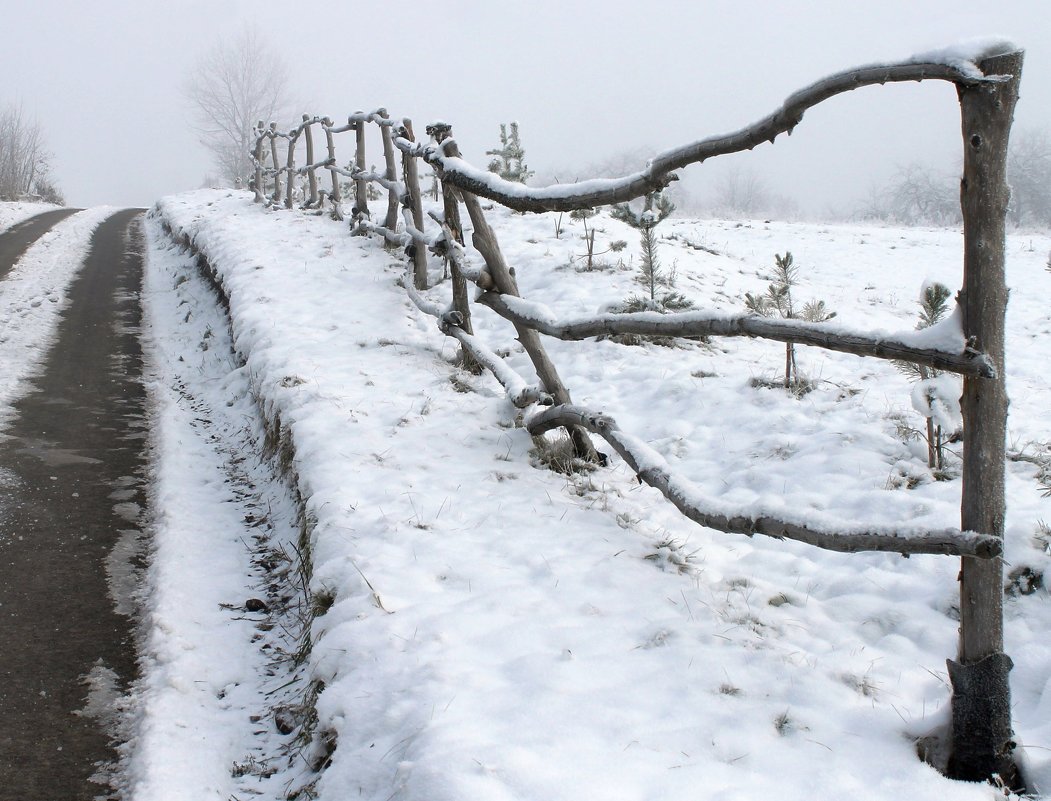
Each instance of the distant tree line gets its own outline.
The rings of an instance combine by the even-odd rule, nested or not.
[[[902,168],[886,185],[875,188],[858,213],[860,217],[910,225],[952,225],[961,222],[958,172],[943,171],[924,165],[912,164]],[[1011,199],[1008,211],[1008,220],[1016,226],[1051,227],[1051,136],[1047,131],[1030,129],[1013,132],[1008,153],[1008,180],[1011,187]]]
[[[12,103],[0,109],[0,201],[14,201],[28,199],[38,199],[61,205],[64,201],[51,176],[50,153],[46,150],[42,130],[39,123],[29,117],[21,104]]]

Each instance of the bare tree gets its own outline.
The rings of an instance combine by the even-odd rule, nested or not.
[[[735,167],[723,174],[716,183],[714,203],[717,212],[730,216],[750,216],[758,214],[770,204],[769,190],[761,177],[751,169]]]
[[[872,187],[857,211],[857,215],[865,219],[875,219],[905,225],[929,225],[944,226],[957,224],[962,220],[959,203],[959,180],[953,174],[936,170],[926,165],[914,163],[898,167],[895,176],[886,184]]]
[[[940,172],[920,164],[913,163],[901,168],[889,188],[892,212],[896,220],[908,224],[954,225],[962,220],[959,203],[959,180],[956,175]]]
[[[1010,219],[1015,225],[1030,224],[1045,226],[1051,225],[1051,137],[1046,130],[1027,129],[1012,134],[1008,152],[1008,170],[1011,193],[1009,212]]]
[[[259,120],[266,123],[288,116],[288,69],[286,64],[256,28],[249,26],[234,40],[220,42],[198,60],[186,83],[185,94],[197,113],[200,142],[212,152],[216,167],[223,179],[233,184],[239,179],[245,180],[254,171],[249,153],[254,144],[253,129]]]
[[[45,149],[42,129],[37,121],[29,118],[21,104],[10,104],[0,111],[0,200],[18,200],[28,196],[38,196],[49,202],[63,203],[62,197],[50,176],[50,155]]]

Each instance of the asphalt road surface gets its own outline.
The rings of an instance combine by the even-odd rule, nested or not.
[[[135,675],[134,607],[128,595],[143,542],[139,517],[144,506],[145,432],[142,362],[139,340],[142,249],[137,218],[142,210],[125,210],[105,220],[96,231],[85,266],[73,282],[57,340],[31,393],[15,404],[16,416],[0,438],[0,801],[70,801],[114,797],[106,781],[115,768],[120,733],[114,704]],[[0,281],[20,252],[67,212],[50,212],[0,234]]]

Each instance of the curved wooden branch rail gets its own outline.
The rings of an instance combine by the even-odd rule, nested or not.
[[[602,437],[624,460],[643,482],[657,489],[684,515],[702,526],[725,532],[795,540],[828,550],[842,552],[876,551],[909,554],[963,555],[986,559],[1002,554],[1002,540],[994,536],[950,529],[903,534],[890,529],[837,532],[819,529],[801,520],[789,521],[762,514],[752,514],[745,510],[718,510],[718,503],[704,497],[700,491],[687,481],[676,476],[662,457],[640,440],[622,432],[612,418],[574,406],[558,405],[535,413],[527,419],[526,426],[531,434],[540,434],[554,428],[573,425],[582,427]]]
[[[972,65],[937,63],[900,62],[855,68],[824,78],[789,96],[779,109],[753,124],[728,134],[710,137],[659,154],[642,171],[617,179],[595,179],[572,184],[562,184],[539,188],[528,188],[472,166],[464,160],[446,155],[440,147],[430,146],[423,148],[422,156],[440,171],[443,180],[461,189],[497,202],[514,210],[532,212],[567,211],[625,202],[663,188],[676,179],[674,171],[716,156],[750,150],[764,142],[772,142],[782,133],[791,133],[808,109],[836,95],[870,85],[912,81],[942,80],[961,85],[973,85],[985,82],[1003,83],[1003,76],[984,76]],[[995,47],[981,57],[996,54]],[[1001,50],[1010,47],[1004,42]]]
[[[579,340],[592,337],[625,334],[678,337],[717,336],[746,336],[820,347],[830,350],[890,360],[902,360],[964,375],[992,378],[996,376],[996,367],[987,355],[964,347],[957,353],[907,344],[903,336],[844,330],[827,324],[769,318],[751,314],[728,314],[701,310],[662,314],[655,312],[613,313],[562,321],[551,318],[542,308],[516,297],[506,297],[496,292],[488,291],[478,295],[477,301],[511,322],[533,328],[543,334],[563,340]]]

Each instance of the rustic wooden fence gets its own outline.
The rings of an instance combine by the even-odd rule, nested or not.
[[[947,664],[953,689],[948,775],[979,781],[996,775],[1016,787],[1019,780],[1014,764],[1008,675],[1012,662],[1003,652],[1002,607],[1006,398],[1004,369],[1006,169],[1006,152],[1023,59],[1022,50],[998,41],[961,53],[949,52],[846,71],[828,77],[791,95],[780,108],[755,124],[727,135],[707,138],[661,154],[640,171],[624,178],[533,188],[505,181],[462,160],[449,124],[433,123],[421,142],[408,119],[395,120],[384,110],[350,115],[346,124],[304,115],[301,125],[287,132],[259,123],[253,151],[255,200],[276,207],[328,210],[341,220],[345,206],[342,177],[353,183],[351,226],[355,234],[381,236],[387,244],[404,248],[407,259],[406,289],[415,305],[460,343],[465,359],[492,371],[514,405],[527,410],[526,427],[533,435],[564,426],[580,459],[600,460],[589,433],[603,438],[646,483],[655,487],[690,520],[720,531],[797,540],[830,550],[956,555],[962,557],[959,651]],[[961,196],[964,224],[964,278],[959,298],[964,326],[956,349],[929,347],[911,332],[895,337],[823,324],[703,311],[671,313],[611,313],[561,320],[519,296],[516,280],[485,217],[479,196],[525,212],[568,211],[628,201],[664,188],[676,178],[674,171],[719,155],[743,151],[792,131],[809,108],[838,94],[874,83],[943,80],[956,85],[962,112],[964,162]],[[846,530],[824,530],[803,519],[773,518],[707,498],[642,441],[622,431],[612,418],[574,405],[539,335],[568,340],[619,334],[678,336],[749,336],[817,346],[864,356],[907,361],[963,375],[963,465],[960,527],[921,532],[857,524]],[[476,300],[510,322],[532,363],[540,384],[530,384],[473,334],[467,281],[483,290]],[[429,164],[440,178],[443,212],[424,215],[418,171],[419,159]],[[446,306],[426,300],[429,254],[444,261],[452,294]],[[383,172],[366,169],[366,131],[378,127],[385,162]],[[338,167],[334,137],[354,133],[353,167]],[[484,266],[468,263],[460,206],[470,217],[473,244]],[[382,222],[369,206],[369,183],[387,192]],[[313,131],[324,135],[325,158],[316,157]]]

